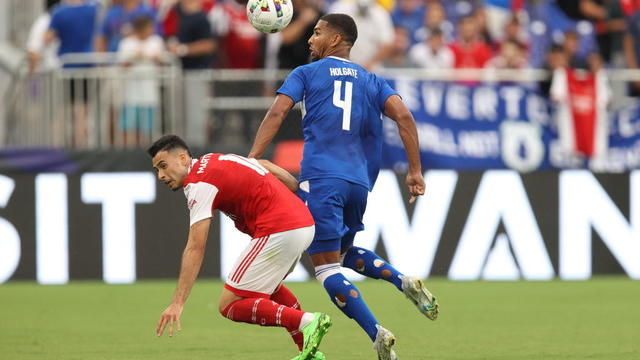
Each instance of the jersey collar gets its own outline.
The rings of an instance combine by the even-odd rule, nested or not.
[[[328,56],[328,58],[331,58],[351,63],[353,61],[351,61],[347,59],[335,56]]]

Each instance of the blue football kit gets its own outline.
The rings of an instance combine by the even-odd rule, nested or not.
[[[312,243],[307,250],[310,255],[346,249],[343,258],[344,265],[373,278],[383,278],[382,272],[386,271],[386,279],[401,290],[401,273],[369,250],[352,246],[355,234],[364,228],[362,220],[366,206],[368,193],[373,187],[380,168],[382,139],[382,114],[386,100],[396,93],[384,80],[348,60],[336,57],[327,57],[316,62],[295,68],[277,92],[291,98],[295,103],[301,102],[303,115],[302,124],[304,139],[304,147],[298,195],[307,205],[314,219],[316,232]],[[355,320],[374,342],[378,334],[380,326],[360,295],[358,289],[340,273],[341,264],[334,263],[315,266],[315,277],[322,283],[332,302],[347,316]],[[362,267],[359,262],[379,265]]]
[[[316,223],[316,234],[313,243],[308,250],[310,254],[338,250],[346,246],[339,241],[347,234],[353,234],[363,229],[362,221],[368,193],[372,188],[380,168],[382,139],[382,114],[386,100],[396,93],[383,78],[370,73],[362,67],[345,59],[334,57],[328,57],[294,69],[277,92],[291,98],[295,103],[301,102],[303,115],[302,124],[304,143],[303,159],[301,165],[299,196],[307,203]]]

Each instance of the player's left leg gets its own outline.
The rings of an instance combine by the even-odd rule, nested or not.
[[[297,309],[302,311],[301,306],[299,302],[294,293],[283,284],[281,284],[275,292],[271,295],[270,299],[282,305],[292,308]],[[296,329],[296,330],[289,332],[294,342],[297,346],[300,353],[303,349],[304,339],[303,332]],[[312,359],[315,360],[324,360],[325,356],[322,352],[318,351]],[[297,357],[292,360],[300,359]]]
[[[436,297],[431,294],[420,279],[404,275],[388,262],[383,259],[373,251],[353,245],[355,234],[364,229],[362,221],[366,205],[367,192],[355,191],[352,197],[352,201],[344,208],[344,221],[349,230],[341,239],[341,261],[342,265],[370,278],[384,280],[394,285],[397,289],[405,294],[416,306],[421,313],[431,320],[435,320],[439,312],[439,306]]]

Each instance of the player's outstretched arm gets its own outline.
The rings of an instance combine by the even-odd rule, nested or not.
[[[166,326],[169,325],[169,337],[173,336],[174,324],[177,324],[177,330],[181,330],[180,318],[183,308],[198,275],[204,256],[206,243],[211,220],[209,217],[200,221],[192,225],[190,229],[187,243],[183,253],[180,274],[178,282],[172,302],[162,314],[158,323],[156,331],[157,336],[161,336]]]
[[[286,185],[288,189],[295,193],[297,192],[298,187],[298,183],[296,178],[284,169],[265,159],[260,159],[259,161],[261,165],[265,167],[270,172],[279,180]]]
[[[425,185],[421,167],[418,137],[414,119],[412,115],[401,99],[398,95],[392,95],[385,101],[384,108],[385,115],[397,122],[399,133],[404,145],[408,160],[409,166],[409,171],[406,178],[406,183],[412,196],[410,202],[415,201],[415,197],[424,194],[425,189]]]
[[[261,158],[267,147],[271,142],[278,131],[284,119],[295,103],[289,96],[278,94],[263,120],[258,130],[252,147],[248,157],[251,158]]]

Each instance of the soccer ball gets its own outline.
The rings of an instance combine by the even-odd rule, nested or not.
[[[292,0],[249,0],[246,8],[247,16],[253,27],[262,32],[267,33],[274,33],[282,30],[288,25],[292,18],[293,12]]]

